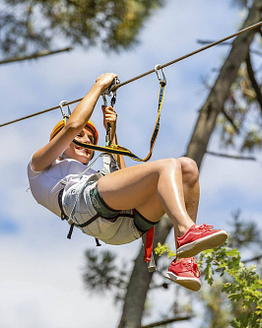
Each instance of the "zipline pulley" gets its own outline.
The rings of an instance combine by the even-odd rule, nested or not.
[[[160,64],[157,64],[154,69],[154,70],[156,74],[160,84],[164,86],[165,86],[167,82],[165,73],[163,67],[162,69]],[[161,70],[162,76],[160,74],[159,70]]]
[[[118,78],[114,78],[111,84],[104,90],[103,95],[111,96],[110,95],[113,89],[115,89],[116,92],[116,89],[114,88],[120,84],[120,80]]]

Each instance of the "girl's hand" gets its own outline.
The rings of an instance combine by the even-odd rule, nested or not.
[[[115,77],[116,79],[117,77],[117,75],[113,73],[105,73],[107,74],[102,74],[101,76],[96,79],[96,83],[99,84],[102,89],[103,92],[110,84],[111,84]]]
[[[103,123],[106,130],[107,130],[107,125],[109,122],[112,130],[112,137],[114,136],[116,128],[117,115],[112,106],[105,107],[103,104],[102,106],[103,118]]]

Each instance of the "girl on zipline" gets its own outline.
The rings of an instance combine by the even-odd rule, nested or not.
[[[97,172],[90,168],[80,178],[79,175],[93,157],[93,151],[76,145],[73,140],[96,145],[98,141],[98,132],[90,119],[100,95],[112,82],[118,75],[111,73],[107,73],[100,76],[86,95],[73,111],[66,124],[62,121],[57,124],[50,135],[50,140],[47,144],[32,155],[28,168],[28,175],[32,194],[39,203],[57,215],[61,214],[66,218],[71,217],[74,224],[87,234],[95,237],[109,244],[124,244],[139,238],[159,221],[162,216],[166,213],[174,226],[177,258],[173,260],[165,277],[195,292],[201,288],[200,274],[194,256],[203,250],[219,246],[227,239],[227,233],[222,230],[213,230],[212,226],[204,224],[200,225],[195,224],[196,220],[199,200],[199,178],[198,169],[194,161],[185,157],[174,159],[163,159],[126,168],[123,157],[114,155],[121,169],[102,177],[98,180],[92,178]],[[117,116],[112,107],[106,107],[102,106],[104,127],[110,122],[112,129],[113,143],[117,144],[116,129]],[[65,185],[60,184],[62,179]]]

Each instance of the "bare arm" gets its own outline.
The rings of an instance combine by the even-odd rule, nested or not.
[[[126,166],[124,158],[122,155],[115,154],[114,156],[121,170],[122,169],[126,167]],[[112,143],[118,145],[118,143],[116,133],[115,133],[113,138]]]
[[[93,112],[98,99],[104,89],[109,86],[112,81],[118,75],[111,73],[107,73],[100,76],[90,90],[74,110],[69,119],[66,125],[50,142],[40,149],[33,154],[32,161],[32,170],[40,171],[48,167],[64,152],[67,147],[73,140],[83,129],[86,123],[90,118]]]

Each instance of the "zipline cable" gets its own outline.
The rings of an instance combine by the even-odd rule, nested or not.
[[[161,65],[158,66],[159,69],[164,68],[178,62],[196,54],[214,46],[227,40],[237,36],[244,33],[261,26],[262,25],[262,21],[261,21],[257,23],[249,26],[237,32],[217,41],[211,43],[197,50],[180,57],[176,59],[165,64]],[[113,91],[118,88],[125,85],[130,83],[139,79],[155,72],[154,69],[153,69],[138,76],[119,84],[114,88],[111,90]]]
[[[205,46],[197,50],[180,57],[176,59],[165,64],[161,65],[158,66],[158,70],[166,67],[183,60],[187,58],[205,50],[230,39],[244,33],[259,27],[262,25],[262,21],[259,22],[242,29],[237,32],[219,40]],[[55,106],[45,110],[31,114],[2,124],[0,124],[0,128],[32,117],[60,108],[59,106]],[[111,91],[114,91],[121,87],[139,79],[153,73],[155,73],[155,69],[153,69],[149,71],[135,77],[119,84],[114,87]],[[79,102],[83,99],[83,97],[66,103],[66,105],[70,105],[74,103]]]

